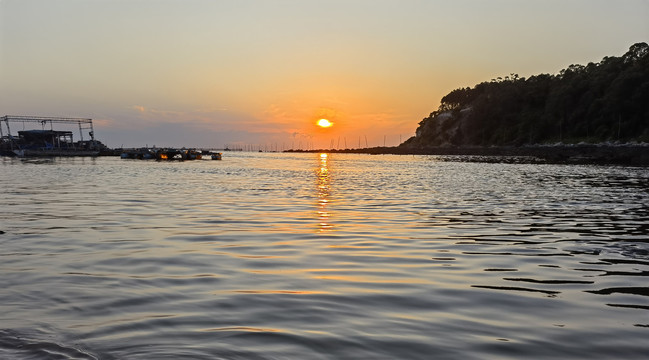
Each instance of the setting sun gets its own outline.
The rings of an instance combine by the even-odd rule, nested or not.
[[[317,121],[317,125],[324,128],[330,127],[334,124],[333,123],[326,119],[320,119]]]

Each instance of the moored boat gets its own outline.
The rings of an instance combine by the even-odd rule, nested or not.
[[[123,149],[121,155],[121,159],[145,159],[168,160],[197,160],[206,159],[221,160],[222,153],[215,153],[209,150],[189,149],[184,148],[180,149],[168,148],[139,148],[135,149]]]

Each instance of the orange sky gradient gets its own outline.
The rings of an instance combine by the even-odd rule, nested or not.
[[[621,56],[633,43],[649,40],[649,0],[627,0],[619,2],[591,0],[491,0],[430,1],[362,0],[346,1],[251,0],[229,1],[195,0],[57,0],[0,0],[0,115],[74,116],[94,119],[97,138],[112,147],[129,146],[266,147],[280,150],[298,146],[324,149],[344,138],[348,147],[369,146],[393,146],[413,135],[419,121],[437,108],[440,98],[452,90],[514,73],[525,77],[540,73],[555,73],[573,63],[599,62],[604,56]],[[315,122],[323,117],[335,123],[331,128],[319,128]]]

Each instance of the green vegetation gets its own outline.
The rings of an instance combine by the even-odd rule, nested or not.
[[[601,62],[585,65],[572,65],[555,75],[541,74],[525,79],[515,74],[479,84],[471,88],[460,88],[452,91],[442,98],[440,107],[420,122],[415,135],[400,146],[412,148],[422,148],[438,146],[515,146],[554,143],[649,142],[649,44],[637,43],[630,47],[629,51],[621,57],[605,57]]]

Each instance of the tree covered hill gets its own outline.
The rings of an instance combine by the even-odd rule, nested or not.
[[[458,88],[443,97],[439,108],[420,122],[415,135],[400,146],[414,149],[441,146],[515,146],[554,143],[649,142],[649,45],[645,43],[636,43],[622,57],[606,57],[599,62],[586,65],[571,65],[556,75],[542,74],[525,79],[515,74],[481,83],[471,88]]]

